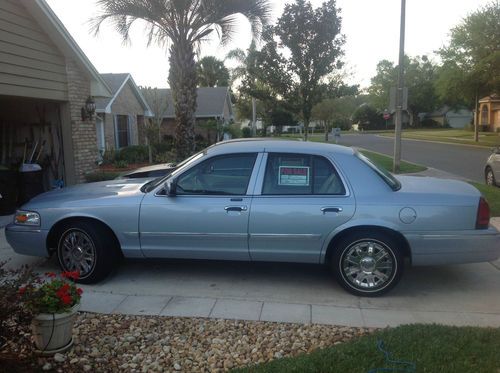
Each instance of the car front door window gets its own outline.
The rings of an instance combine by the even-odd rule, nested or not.
[[[177,181],[177,195],[245,195],[248,187],[249,182],[255,162],[257,153],[246,153],[244,154],[233,154],[213,157],[193,167],[180,175]]]

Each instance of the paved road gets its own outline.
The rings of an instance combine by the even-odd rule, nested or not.
[[[488,148],[480,148],[468,146],[436,143],[430,142],[410,140],[402,140],[402,159],[434,168],[459,176],[463,178],[479,182],[484,182],[484,178],[483,171],[486,160],[491,153]],[[369,134],[348,134],[342,136],[339,142],[341,145],[362,147],[371,150],[393,156],[394,140],[390,138]]]

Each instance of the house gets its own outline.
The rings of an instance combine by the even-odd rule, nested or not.
[[[0,163],[9,167],[18,167],[21,163],[36,162],[42,166],[44,183],[47,189],[56,179],[58,183],[73,184],[84,181],[85,174],[94,170],[96,166],[95,162],[98,155],[95,125],[95,117],[92,112],[93,106],[93,97],[111,97],[110,89],[61,22],[44,0],[0,0]]]
[[[125,73],[123,74],[102,74],[100,75],[107,84],[112,93],[112,97],[106,98],[99,98],[95,100],[97,117],[96,121],[97,143],[99,149],[102,155],[106,149],[119,149],[126,146],[139,144],[139,128],[144,125],[144,118],[152,116],[151,110],[143,95],[130,74]]]
[[[203,123],[212,120],[222,127],[231,123],[234,119],[234,114],[229,87],[201,87],[197,89],[197,108],[195,113],[196,121],[195,133],[204,137],[208,140],[215,139],[217,129],[203,128]],[[162,132],[163,136],[173,136],[175,133],[175,117],[172,93],[170,89],[159,89],[159,94],[162,100],[166,100],[168,106],[162,122]]]
[[[479,109],[477,121],[481,127],[480,127],[483,131],[494,132],[500,132],[500,95],[496,94],[492,94],[492,95],[479,99]]]
[[[459,128],[463,128],[471,123],[473,119],[473,114],[471,111],[464,108],[454,109],[447,105],[445,105],[437,110],[433,112],[429,113],[423,113],[419,114],[420,120],[431,120],[435,122],[440,126],[445,127]]]

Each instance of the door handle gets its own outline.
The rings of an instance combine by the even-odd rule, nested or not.
[[[227,206],[224,208],[226,212],[235,211],[239,212],[243,211],[247,211],[247,206]]]
[[[328,212],[332,212],[339,213],[343,211],[343,208],[341,207],[322,207],[321,210],[324,213],[322,214],[326,214]]]

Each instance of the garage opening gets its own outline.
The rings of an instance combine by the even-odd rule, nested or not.
[[[61,110],[63,103],[55,101],[4,96],[0,96],[0,215],[10,214],[20,205],[36,195],[48,190],[62,186],[65,182]]]

